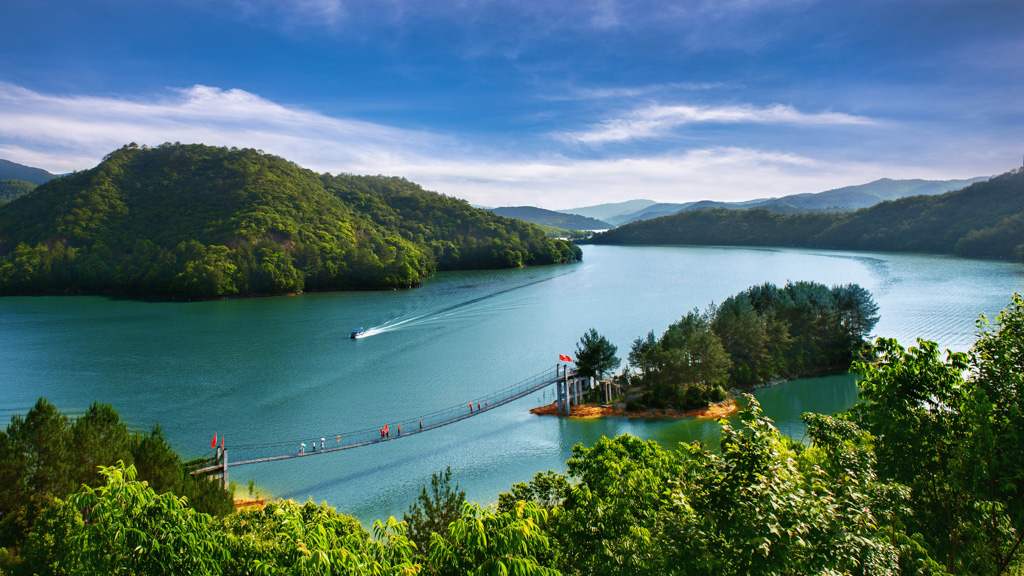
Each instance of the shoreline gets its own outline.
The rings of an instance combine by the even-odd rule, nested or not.
[[[731,415],[737,412],[739,408],[735,399],[729,399],[700,409],[683,412],[671,409],[646,409],[630,413],[623,408],[618,408],[613,405],[604,405],[593,403],[584,404],[573,406],[569,415],[558,414],[556,403],[533,408],[529,411],[535,415],[575,418],[591,418],[614,417],[668,419],[697,418],[715,419]]]

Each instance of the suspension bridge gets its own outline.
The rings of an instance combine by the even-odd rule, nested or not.
[[[427,432],[471,418],[517,400],[552,385],[556,385],[556,403],[560,413],[569,414],[572,405],[579,403],[583,395],[590,387],[589,379],[578,375],[568,364],[556,364],[553,368],[486,395],[475,398],[470,402],[420,415],[389,422],[379,427],[324,434],[319,437],[319,447],[315,436],[309,451],[304,448],[310,437],[255,444],[224,445],[223,439],[220,447],[216,447],[214,456],[194,461],[192,475],[208,475],[220,481],[223,487],[228,487],[228,467],[251,465],[289,459],[317,456],[400,439]],[[228,460],[229,447],[233,454],[242,454],[243,458],[233,461]]]

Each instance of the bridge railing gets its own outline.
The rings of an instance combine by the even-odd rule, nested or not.
[[[506,387],[489,393],[467,398],[465,403],[406,418],[394,419],[382,418],[381,426],[333,433],[328,432],[303,438],[250,444],[229,445],[232,455],[232,460],[236,465],[266,458],[274,459],[283,455],[298,455],[301,443],[306,443],[306,454],[313,453],[313,442],[317,444],[316,452],[327,452],[384,441],[425,431],[459,421],[497,407],[537,391],[554,382],[558,370],[554,367]],[[386,424],[389,434],[383,438],[380,431]],[[326,439],[326,447],[318,445],[321,437]]]

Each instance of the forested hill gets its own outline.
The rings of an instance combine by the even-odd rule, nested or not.
[[[28,193],[35,189],[38,185],[22,180],[0,180],[0,205],[4,204]]]
[[[589,217],[553,211],[531,206],[519,206],[515,207],[503,207],[488,209],[494,213],[509,218],[514,218],[533,223],[571,230],[605,230],[613,227],[609,223]]]
[[[1018,169],[956,191],[934,196],[917,196],[886,202],[850,213],[838,214],[823,213],[788,215],[759,210],[744,211],[718,210],[687,212],[626,225],[595,236],[589,242],[601,244],[677,244],[799,247],[864,250],[921,252],[1024,261],[1024,173]]]
[[[400,177],[316,174],[283,159],[251,149],[233,149],[196,145],[166,144],[155,148],[126,146],[109,154],[96,168],[54,179],[27,195],[0,207],[0,294],[69,293],[113,293],[162,298],[210,298],[238,295],[275,294],[307,290],[375,289],[414,286],[436,270],[509,267],[568,262],[581,258],[578,246],[549,238],[538,227],[473,208],[464,201],[428,191]]]
[[[43,169],[27,166],[6,160],[0,158],[0,180],[17,180],[29,182],[38,185],[42,184],[56,177],[55,175]]]

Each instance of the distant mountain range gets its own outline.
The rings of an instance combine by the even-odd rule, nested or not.
[[[26,166],[6,160],[0,159],[0,204],[4,204],[27,194],[40,185],[56,177],[57,176],[41,169]]]
[[[657,203],[651,200],[639,199],[615,203],[609,203],[592,206],[575,208],[563,210],[558,210],[558,212],[580,215],[601,220],[610,223],[624,216],[634,214]]]
[[[685,211],[659,218],[630,223],[593,237],[589,242],[600,244],[657,245],[718,245],[800,247],[857,250],[921,252],[1024,261],[1024,171],[1018,169],[955,191],[934,195],[917,195],[886,201],[852,212],[828,212],[822,211],[787,214],[764,209],[748,210],[711,209]],[[909,187],[887,185],[894,195]]]
[[[56,177],[56,175],[52,174],[45,170],[27,166],[6,160],[0,158],[0,180],[19,180],[28,182],[38,185],[42,184]]]
[[[570,214],[529,206],[522,206],[518,207],[507,207],[489,208],[488,210],[501,216],[518,219],[537,224],[556,227],[567,230],[606,230],[613,227],[609,223],[592,218],[575,214]]]
[[[869,207],[884,201],[919,195],[935,195],[962,188],[987,179],[987,177],[978,177],[969,179],[937,181],[916,179],[912,180],[894,180],[885,178],[865,184],[845,187],[817,193],[796,194],[777,198],[758,199],[739,202],[722,202],[707,200],[682,203],[658,203],[648,200],[636,200],[620,203],[570,209],[561,212],[597,217],[614,226],[695,210],[724,209],[764,209],[772,212],[792,214],[810,212],[847,212]]]

